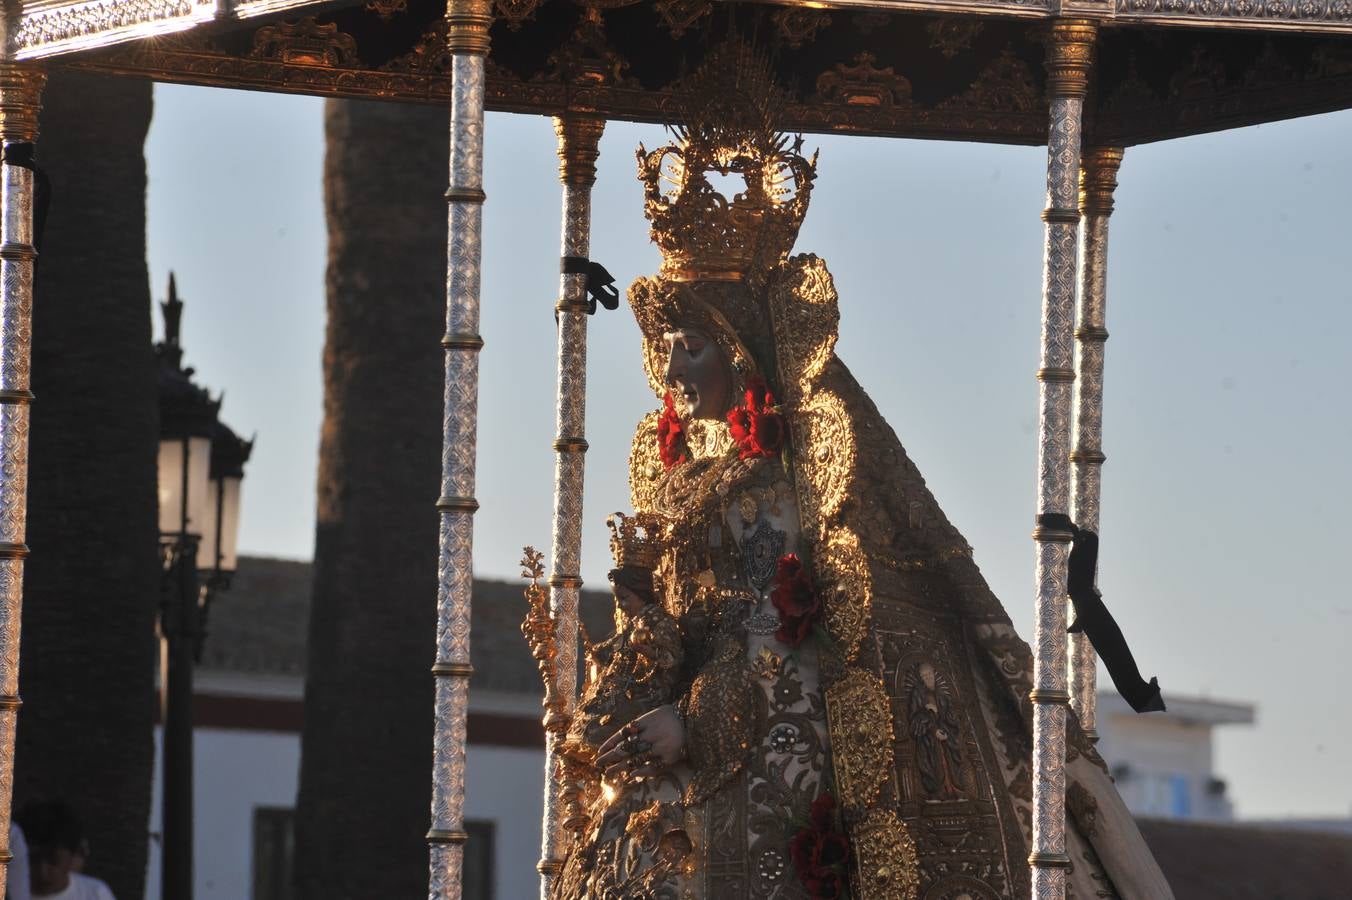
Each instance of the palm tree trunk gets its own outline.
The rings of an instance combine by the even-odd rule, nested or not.
[[[53,198],[35,278],[31,452],[28,541],[32,553],[26,569],[21,651],[22,708],[17,734],[16,799],[67,798],[81,815],[93,847],[87,870],[108,882],[117,896],[134,900],[144,895],[153,760],[155,629],[160,573],[157,551],[156,461],[158,422],[157,389],[152,351],[145,218],[146,166],[142,149],[152,114],[151,83],[56,72],[50,78],[41,119],[37,158],[53,183]]]
[[[446,241],[447,112],[372,102],[330,101],[327,106],[325,184],[329,239],[327,340],[324,355],[325,403],[318,476],[318,514],[296,841],[296,876],[301,900],[421,896],[426,892],[433,697],[431,674],[436,620],[437,519],[433,506],[438,491]]]

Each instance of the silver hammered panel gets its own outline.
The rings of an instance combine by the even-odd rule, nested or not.
[[[1059,691],[1066,689],[1066,561],[1068,557],[1068,544],[1053,542],[1038,542],[1036,576],[1038,596],[1033,638],[1034,660],[1034,684],[1037,689]]]

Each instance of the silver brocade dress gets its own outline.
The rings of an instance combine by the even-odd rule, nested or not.
[[[562,900],[727,900],[746,898],[796,900],[807,896],[789,858],[789,841],[808,818],[811,803],[822,792],[828,757],[826,714],[814,637],[793,648],[776,636],[781,620],[769,597],[779,557],[799,553],[799,515],[791,478],[778,458],[740,460],[722,424],[713,424],[694,459],[666,473],[651,510],[672,522],[674,539],[658,570],[668,610],[680,621],[687,659],[680,704],[687,712],[687,760],[657,777],[604,784],[593,796],[588,825],[569,854],[553,895]]]

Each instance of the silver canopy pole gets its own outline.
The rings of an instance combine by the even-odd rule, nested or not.
[[[1083,229],[1080,259],[1078,319],[1075,335],[1078,347],[1075,392],[1074,448],[1071,455],[1073,481],[1071,519],[1079,528],[1099,533],[1100,526],[1101,467],[1105,459],[1102,449],[1102,412],[1104,356],[1106,338],[1106,309],[1108,221],[1113,209],[1113,196],[1124,149],[1118,147],[1096,147],[1083,153],[1080,177],[1080,199]],[[1070,702],[1088,739],[1096,740],[1096,690],[1097,656],[1085,632],[1070,635]]]
[[[1069,457],[1073,379],[1073,322],[1075,307],[1077,230],[1079,225],[1078,190],[1082,134],[1082,113],[1097,26],[1089,20],[1060,19],[1052,24],[1047,46],[1049,109],[1047,188],[1044,237],[1039,415],[1038,515],[1069,513]],[[1034,634],[1033,745],[1033,844],[1030,856],[1033,896],[1039,900],[1064,900],[1069,866],[1065,836],[1065,781],[1067,680],[1066,663],[1066,581],[1070,531],[1044,525],[1040,520],[1035,530],[1037,603]]]
[[[594,115],[570,112],[554,119],[563,191],[560,292],[556,307],[557,321],[556,455],[550,593],[550,610],[555,629],[555,706],[546,717],[546,760],[541,860],[537,866],[541,876],[541,899],[546,900],[561,866],[567,838],[564,826],[567,784],[559,775],[559,747],[575,709],[577,689],[578,619],[585,452],[585,419],[588,303],[586,261],[590,251],[591,192],[596,176],[596,162],[605,120]]]
[[[34,263],[36,256],[33,228],[34,196],[33,146],[37,136],[41,93],[46,80],[45,72],[31,64],[0,63],[0,135],[4,148],[2,211],[0,215],[0,896],[4,896],[11,852],[8,844],[12,799],[16,725],[19,706],[18,677],[24,560],[29,552],[25,542],[30,402],[30,373]]]
[[[447,304],[441,495],[436,504],[440,514],[440,547],[438,569],[438,597],[433,778],[431,810],[429,900],[459,900],[462,894],[464,827],[463,814],[470,645],[473,516],[479,505],[474,497],[477,436],[479,321],[483,189],[482,185],[485,73],[491,18],[489,0],[449,0],[447,11],[447,44],[451,57],[452,82],[449,181]]]

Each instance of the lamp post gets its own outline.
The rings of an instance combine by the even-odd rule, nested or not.
[[[161,829],[162,841],[161,900],[191,900],[193,893],[193,665],[200,656],[205,633],[205,615],[212,594],[227,587],[235,565],[241,480],[253,441],[244,441],[217,419],[221,401],[192,381],[193,369],[183,367],[180,328],[182,305],[171,273],[167,300],[162,304],[166,339],[155,347],[159,365],[160,438],[158,464],[160,548],[164,569],[159,627],[161,641],[162,803]]]

